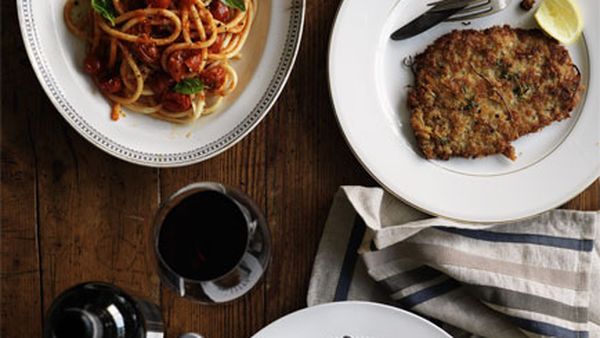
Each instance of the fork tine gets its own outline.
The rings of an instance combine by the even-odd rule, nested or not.
[[[462,8],[466,7],[467,8],[479,5],[483,3],[489,3],[490,0],[445,0],[439,2],[430,9],[429,12],[437,12],[450,10]]]
[[[454,16],[446,20],[450,22],[455,21],[467,21],[487,16],[492,14],[495,12],[493,8],[489,8],[486,10],[482,11],[475,14],[468,14],[464,15]]]
[[[452,3],[461,2],[465,2],[465,0],[438,0],[440,1],[436,1],[428,3],[427,6],[433,7],[439,5],[446,3],[448,4]],[[467,2],[471,0],[466,0]]]
[[[493,7],[492,2],[492,0],[482,0],[473,3],[464,8],[466,9],[465,10],[473,8],[480,8],[486,6],[488,6]]]
[[[484,3],[472,6],[469,6],[459,11],[455,16],[459,16],[471,14],[476,14],[482,12],[482,9],[494,9],[491,5],[491,0],[490,2],[489,0]]]
[[[512,0],[487,0],[487,4],[483,4],[474,6],[469,6],[459,12],[445,21],[465,21],[479,18],[487,16],[493,14],[502,10],[509,6]]]

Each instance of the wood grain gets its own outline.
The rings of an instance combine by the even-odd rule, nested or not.
[[[565,204],[562,208],[568,209],[588,211],[596,211],[600,209],[600,180],[598,180],[589,187],[582,193],[569,202]]]
[[[158,282],[150,257],[151,222],[158,203],[158,171],[128,164],[99,151],[77,134],[47,103],[46,108],[34,114],[33,128],[37,158],[40,229],[40,248],[45,308],[64,289],[85,281],[106,281],[155,301],[159,301]]]
[[[376,185],[351,154],[338,128],[330,102],[326,73],[329,34],[339,1],[308,0],[303,42],[294,71],[280,99],[264,122],[244,140],[223,154],[203,163],[184,168],[159,170],[130,165],[105,154],[80,137],[62,118],[46,98],[31,70],[21,43],[14,1],[3,1],[2,107],[1,216],[0,335],[7,338],[39,337],[42,331],[43,313],[55,296],[66,288],[81,282],[96,280],[111,282],[161,304],[169,336],[174,338],[184,332],[197,331],[209,338],[232,338],[249,337],[265,325],[282,316],[306,305],[306,293],[314,256],[332,198],[339,186],[345,184]],[[246,297],[223,306],[205,306],[181,299],[160,285],[150,260],[150,238],[152,217],[160,202],[185,185],[199,181],[218,181],[239,188],[253,198],[264,211],[273,235],[273,261],[264,281]],[[600,210],[600,181],[562,207],[583,210]]]
[[[31,88],[30,94],[39,97],[44,95],[37,84],[25,54],[18,30],[14,28],[16,15],[14,1],[2,2],[2,44],[13,48],[3,48],[2,61],[2,96],[1,167],[1,192],[0,261],[0,337],[40,337],[41,331],[42,315],[39,260],[38,249],[39,245],[36,209],[36,162],[32,141],[34,137],[30,128],[30,112],[40,109],[39,100],[23,100],[22,88]],[[19,73],[5,70],[22,69]]]
[[[330,102],[326,68],[329,33],[337,8],[338,1],[308,1],[303,41],[293,73],[282,96],[266,121],[268,131],[267,150],[267,199],[268,220],[273,234],[274,254],[273,264],[268,274],[268,299],[266,321],[270,322],[287,313],[306,306],[306,294],[314,257],[328,211],[334,194],[341,184],[368,184],[373,183],[353,157],[341,135]]]
[[[21,44],[14,1],[2,3],[4,11],[13,15],[3,17],[7,29],[3,31],[3,43],[9,42],[15,46],[15,53],[3,55],[3,71],[2,152],[3,193],[2,224],[3,258],[2,265],[2,337],[40,337],[43,323],[43,315],[55,297],[66,288],[87,281],[106,281],[132,291],[137,295],[159,302],[159,282],[149,258],[150,223],[158,204],[158,170],[144,168],[123,162],[100,151],[76,133],[63,119],[46,97],[32,72]]]

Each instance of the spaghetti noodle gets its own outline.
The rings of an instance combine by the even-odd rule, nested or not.
[[[102,93],[112,102],[111,117],[116,121],[122,114],[122,107],[132,111],[175,123],[189,123],[215,111],[225,97],[236,89],[238,79],[237,74],[230,64],[230,60],[238,58],[250,31],[256,7],[254,0],[90,0],[91,9],[83,9],[85,15],[78,15],[82,10],[82,0],[67,0],[64,9],[64,16],[67,28],[76,36],[87,40],[87,55],[84,62],[84,71],[90,75]]]

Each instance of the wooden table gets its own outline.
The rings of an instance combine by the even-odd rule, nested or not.
[[[25,53],[18,28],[15,1],[2,1],[2,135],[1,322],[0,335],[5,338],[39,337],[42,329],[43,315],[54,298],[64,289],[81,282],[94,280],[110,282],[135,291],[161,305],[169,337],[176,337],[183,332],[197,331],[209,338],[248,337],[275,319],[306,305],[305,300],[313,259],[333,195],[341,184],[375,184],[348,150],[336,123],[329,97],[326,70],[328,38],[339,1],[308,0],[303,42],[295,69],[286,88],[269,116],[245,139],[222,155],[200,164],[180,169],[150,169],[126,163],[103,153],[78,135],[55,110],[38,84]],[[273,262],[264,281],[245,298],[224,306],[203,306],[181,299],[161,286],[149,258],[151,220],[161,201],[179,188],[192,182],[208,180],[223,182],[240,188],[256,200],[266,215],[273,234]],[[600,209],[598,182],[567,205],[571,208],[593,210]]]

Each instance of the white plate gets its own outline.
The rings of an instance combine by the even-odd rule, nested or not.
[[[373,303],[352,301],[333,303],[312,307],[295,312],[274,322],[256,334],[253,338],[348,338],[396,338],[400,337],[423,338],[447,338],[451,336],[426,320],[411,313],[389,306]]]
[[[329,61],[330,88],[338,120],[346,138],[357,158],[376,180],[389,191],[406,202],[428,213],[470,222],[501,222],[529,217],[558,206],[580,193],[600,175],[600,69],[596,63],[600,58],[600,2],[596,0],[578,0],[586,23],[583,38],[567,48],[581,70],[587,91],[580,105],[568,120],[554,124],[535,134],[526,136],[514,143],[519,158],[514,163],[500,155],[475,160],[455,159],[448,161],[427,161],[420,155],[409,123],[410,113],[406,107],[407,86],[414,82],[411,72],[403,63],[403,59],[421,52],[438,37],[455,29],[480,28],[508,24],[517,27],[534,27],[533,12],[520,10],[518,0],[513,0],[511,6],[502,12],[482,19],[474,20],[468,28],[461,23],[444,23],[422,34],[405,41],[396,42],[388,38],[392,32],[424,11],[427,1],[417,0],[379,0],[376,5],[372,1],[356,0],[345,0],[340,7],[331,39]]]
[[[234,63],[240,78],[239,87],[219,109],[218,113],[205,117],[188,126],[178,126],[130,112],[117,122],[110,121],[110,108],[107,102],[97,90],[87,75],[81,71],[85,45],[69,33],[63,21],[63,6],[66,0],[17,0],[21,31],[30,60],[41,84],[60,113],[81,135],[103,150],[126,161],[154,167],[170,167],[187,165],[205,160],[220,153],[240,140],[254,128],[268,112],[280,93],[291,71],[301,39],[305,8],[305,0],[258,0],[258,10],[254,25],[242,53],[243,59]]]

